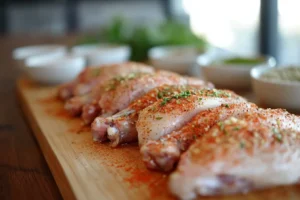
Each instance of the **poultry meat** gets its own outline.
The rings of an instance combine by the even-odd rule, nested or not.
[[[143,160],[146,165],[149,169],[153,169],[157,170],[168,171],[172,170],[179,159],[182,152],[186,151],[193,142],[209,131],[210,128],[217,123],[226,119],[232,116],[238,117],[250,112],[252,112],[258,107],[254,104],[246,102],[234,104],[224,104],[218,107],[203,111],[199,113],[189,121],[186,125],[179,129],[174,131],[167,135],[162,137],[158,140],[151,140],[145,143],[141,148],[141,152]]]
[[[65,102],[65,108],[72,116],[76,116],[81,114],[83,106],[90,103],[93,105],[98,103],[101,94],[106,87],[107,84],[111,84],[110,80],[116,77],[124,76],[131,73],[155,73],[153,68],[133,63],[129,63],[125,64],[114,65],[110,67],[104,67],[98,68],[98,74],[97,78],[85,84],[91,91],[85,94],[76,95]],[[83,84],[75,84],[77,85],[73,88],[74,90],[79,87],[83,88]]]
[[[105,133],[99,133],[104,135],[107,130],[108,139],[112,142],[111,143],[114,148],[120,144],[137,141],[137,132],[135,126],[135,124],[138,118],[139,112],[148,106],[152,104],[158,100],[168,96],[173,95],[187,89],[192,90],[198,90],[202,88],[213,88],[213,84],[198,80],[192,80],[188,79],[188,83],[192,82],[195,85],[164,85],[153,89],[146,94],[139,98],[133,101],[128,107],[114,115],[109,117],[101,117],[97,118],[97,123],[95,123],[93,129],[100,130]]]
[[[298,169],[300,165],[300,117],[293,115],[282,109],[262,109],[231,91],[215,89],[213,84],[194,78],[181,76],[175,73],[161,70],[157,70],[147,65],[131,62],[121,64],[105,65],[95,68],[87,68],[73,81],[60,86],[57,94],[65,103],[65,109],[73,116],[80,116],[85,124],[91,124],[91,130],[94,141],[102,142],[110,140],[111,146],[116,147],[122,144],[138,141],[142,158],[147,168],[168,172],[175,169],[169,177],[169,187],[172,194],[181,199],[195,199],[198,195],[205,196],[245,193],[252,190],[296,183],[300,183],[300,173]]]
[[[299,168],[300,162],[300,118],[285,111],[280,109],[258,109],[256,112],[250,113],[240,118],[232,117],[222,122],[217,124],[191,146],[188,151],[184,153],[179,163],[177,170],[170,176],[169,185],[172,193],[181,199],[190,199],[194,198],[198,195],[220,195],[238,193],[245,193],[251,190],[290,184],[299,182],[300,174]]]
[[[95,119],[92,125],[92,131],[94,140],[99,141],[103,141],[107,140],[107,131],[106,133],[107,126],[103,125],[103,117],[107,117],[112,115],[124,109],[134,100],[140,97],[145,94],[150,90],[156,87],[166,84],[174,84],[183,85],[191,83],[192,84],[203,84],[203,81],[197,79],[191,78],[182,77],[177,74],[163,71],[160,71],[154,74],[150,74],[126,81],[121,84],[117,85],[113,84],[109,86],[111,88],[102,95],[99,102],[99,106],[102,111],[102,116]]]
[[[139,145],[141,146],[150,140],[159,140],[162,136],[167,135],[173,131],[179,129],[188,122],[197,114],[202,111],[214,108],[222,105],[223,104],[228,104],[228,105],[246,101],[245,99],[228,90],[207,89],[203,89],[196,92],[188,90],[182,91],[181,93],[168,97],[164,97],[164,98],[149,106],[140,112],[138,120],[136,124],[136,128],[138,133],[138,137]]]

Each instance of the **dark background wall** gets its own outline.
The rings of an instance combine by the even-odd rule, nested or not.
[[[2,0],[0,4],[0,34],[20,34],[24,33],[33,34],[42,34],[44,33],[58,35],[69,32],[84,31],[89,31],[99,29],[103,24],[108,23],[113,16],[120,15],[125,17],[137,23],[157,23],[168,17],[182,15],[177,13],[181,0]]]

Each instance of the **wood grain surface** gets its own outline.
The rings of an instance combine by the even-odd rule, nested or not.
[[[70,118],[64,111],[62,102],[55,99],[55,88],[45,88],[34,85],[30,82],[24,80],[19,82],[18,87],[23,109],[27,116],[56,181],[64,198],[69,199],[103,199],[150,199],[155,198],[166,199],[170,199],[170,195],[167,191],[166,186],[167,175],[161,173],[148,171],[144,166],[140,158],[140,154],[136,145],[129,145],[114,149],[107,144],[99,144],[92,141],[91,135],[88,127],[83,127],[79,119]]]
[[[16,98],[16,81],[22,71],[16,67],[13,62],[11,53],[13,49],[19,46],[46,43],[55,43],[70,44],[74,42],[75,36],[67,37],[23,36],[0,36],[0,200],[17,199],[17,200],[26,199],[33,200],[37,199],[50,200],[57,200],[62,199],[61,195],[40,149],[36,140],[26,122]]]
[[[55,98],[56,87],[43,87],[26,80],[20,80],[18,83],[18,88],[20,99],[25,113],[28,118],[34,132],[61,192],[65,199],[170,199],[174,199],[167,189],[167,181],[168,175],[147,170],[142,163],[137,145],[129,145],[118,148],[112,148],[107,144],[101,144],[93,142],[89,131],[89,127],[84,127],[79,119],[71,118],[64,112],[62,103]],[[201,197],[198,199],[230,199],[234,200],[241,199],[255,200],[276,199],[300,199],[300,186],[293,186],[281,187],[260,191],[253,192],[246,195],[239,195],[223,197]]]

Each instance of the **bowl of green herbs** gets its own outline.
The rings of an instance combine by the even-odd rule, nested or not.
[[[277,67],[272,68],[264,67],[257,67],[252,69],[251,72],[252,84],[256,97],[262,105],[274,108],[284,108],[294,112],[295,110],[298,114],[300,110],[299,98],[300,100],[300,66],[281,65]]]
[[[201,72],[206,80],[213,82],[218,88],[241,89],[249,89],[251,86],[251,81],[250,72],[252,68],[259,66],[273,67],[277,64],[273,57],[261,56],[246,57],[242,56],[231,56],[226,58],[220,58],[212,60],[206,63],[202,62],[204,59],[200,57],[197,61],[198,65],[200,66]]]

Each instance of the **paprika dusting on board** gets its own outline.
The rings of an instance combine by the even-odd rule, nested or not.
[[[134,169],[130,171],[130,177],[128,178],[123,179],[131,184],[131,186],[135,184],[139,185],[140,184],[147,184],[152,182],[155,181],[155,180],[152,175],[142,170],[136,169]]]
[[[150,171],[145,167],[141,159],[139,151],[139,147],[135,144],[123,145],[119,148],[115,149],[111,148],[109,144],[101,144],[93,142],[88,136],[90,131],[90,126],[84,126],[79,119],[75,119],[68,115],[68,113],[64,110],[62,102],[53,95],[47,97],[38,99],[36,102],[43,106],[48,115],[62,119],[67,119],[69,129],[67,130],[66,134],[73,133],[79,134],[80,133],[88,133],[78,135],[78,137],[82,136],[87,137],[87,140],[81,141],[81,139],[72,141],[72,145],[76,147],[76,159],[79,159],[81,153],[88,152],[89,156],[96,162],[107,167],[108,172],[122,177],[123,182],[127,183],[127,187],[139,190],[141,186],[148,194],[152,198],[169,199],[173,198],[168,191],[167,182],[167,175],[161,173]]]
[[[108,171],[105,172],[121,178],[121,182],[123,182],[125,187],[126,187],[130,190],[144,191],[151,199],[155,198],[162,199],[173,199],[173,196],[169,192],[167,184],[168,179],[168,175],[163,173],[148,170],[145,166],[142,160],[140,155],[139,148],[136,144],[131,144],[123,145],[118,148],[112,148],[109,143],[100,143],[91,141],[90,137],[88,137],[88,134],[82,134],[77,137],[85,137],[85,140],[78,143],[74,143],[76,151],[81,152],[85,152],[84,157],[98,163]],[[117,182],[118,178],[116,178]]]
[[[146,169],[134,169],[130,171],[130,175],[129,177],[124,179],[124,181],[128,182],[130,185],[130,187],[138,187],[142,185],[146,186],[149,192],[151,198],[156,198],[160,197],[160,198],[164,197],[166,199],[173,199],[173,196],[168,192],[168,188],[167,183],[168,178],[167,174],[159,173],[154,172]],[[156,174],[155,176],[152,174]]]
[[[72,124],[72,125],[68,130],[68,132],[73,133],[79,134],[85,132],[86,132],[90,133],[91,129],[90,126],[86,125],[82,123],[78,123],[76,120],[76,123]]]
[[[52,116],[61,118],[66,119],[72,119],[72,118],[67,112],[64,108],[62,102],[60,101],[59,100],[55,94],[55,93],[47,97],[37,99],[36,102],[41,105],[45,107],[45,112],[50,115]]]
[[[45,112],[48,114],[52,116],[57,117],[61,119],[73,119],[62,107],[60,108],[55,108],[49,107],[51,108],[47,108],[46,107]]]
[[[49,105],[47,104],[52,104],[60,102],[59,101],[59,100],[55,95],[51,95],[51,96],[45,98],[37,99],[37,103],[44,104]]]

